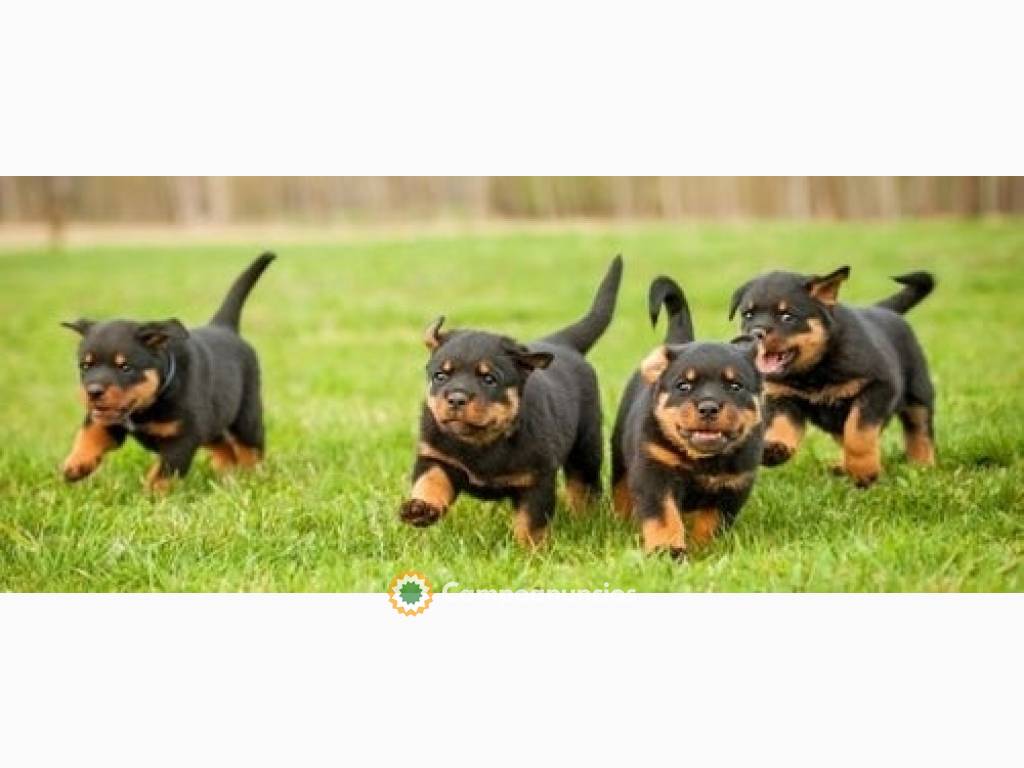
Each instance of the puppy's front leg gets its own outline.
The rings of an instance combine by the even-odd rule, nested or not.
[[[147,473],[145,484],[147,489],[159,493],[168,491],[172,478],[184,476],[188,471],[199,446],[198,442],[190,438],[179,438],[161,443],[158,454],[159,458]]]
[[[554,472],[540,477],[535,485],[522,491],[516,499],[516,513],[514,525],[514,536],[518,543],[527,548],[535,548],[541,545],[546,538],[549,524],[554,515],[556,500],[556,476]]]
[[[805,420],[795,403],[786,399],[768,398],[766,405],[768,414],[767,427],[762,455],[762,464],[769,467],[779,465],[789,460],[797,451],[805,431]]]
[[[418,457],[413,470],[414,481],[410,498],[401,505],[399,513],[401,521],[417,527],[426,527],[435,523],[443,516],[458,494],[459,487],[453,472],[438,462],[425,457]]]
[[[75,482],[86,477],[96,470],[100,463],[104,454],[121,446],[125,440],[126,430],[119,426],[107,427],[94,422],[87,416],[82,427],[78,430],[71,451],[62,464],[62,471],[66,481]]]
[[[684,526],[672,484],[660,478],[661,472],[637,472],[630,484],[634,507],[641,524],[644,551],[649,554],[660,551],[666,551],[675,559],[683,559],[686,554],[686,546]]]

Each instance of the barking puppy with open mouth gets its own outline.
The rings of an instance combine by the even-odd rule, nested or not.
[[[400,506],[400,517],[406,523],[421,527],[435,523],[445,514],[461,491],[482,499],[512,499],[516,508],[514,535],[521,544],[534,547],[543,540],[555,509],[557,471],[564,467],[568,503],[578,512],[599,496],[602,449],[601,412],[596,373],[584,357],[611,322],[622,272],[622,257],[616,257],[601,284],[588,314],[578,322],[527,346],[504,336],[476,330],[441,331],[443,317],[430,326],[424,339],[431,354],[427,366],[427,393],[422,415],[411,497]]]
[[[641,524],[644,548],[646,552],[666,551],[678,558],[686,553],[689,541],[700,546],[733,522],[751,492],[762,451],[761,378],[754,363],[758,348],[754,339],[742,336],[730,343],[695,343],[689,309],[680,287],[668,277],[659,277],[652,283],[649,294],[650,318],[655,326],[662,304],[669,316],[665,343],[647,356],[629,382],[621,401],[612,438],[612,477],[615,510],[623,517],[637,516]]]
[[[173,477],[186,474],[200,445],[210,450],[215,468],[219,470],[235,465],[252,466],[260,460],[264,449],[264,432],[260,388],[260,370],[255,350],[238,335],[241,309],[253,285],[275,257],[269,253],[261,256],[234,282],[223,303],[208,325],[188,331],[177,319],[146,322],[119,320],[100,322],[82,319],[62,325],[82,335],[78,350],[82,399],[87,413],[62,470],[67,481],[79,481],[96,470],[104,454],[121,446],[128,434],[159,457],[147,476],[147,488],[164,491]]]
[[[736,290],[731,301],[730,318],[740,311],[742,331],[760,339],[758,366],[765,378],[767,433],[763,463],[770,466],[784,463],[795,453],[801,441],[807,420],[833,435],[843,446],[842,470],[861,488],[874,483],[881,473],[880,433],[894,414],[903,424],[907,458],[912,462],[931,466],[935,458],[933,422],[934,391],[923,351],[903,315],[933,291],[933,276],[920,271],[895,278],[905,288],[871,307],[853,308],[838,302],[839,285],[849,277],[849,266],[823,276],[811,276],[778,271],[757,277]]]

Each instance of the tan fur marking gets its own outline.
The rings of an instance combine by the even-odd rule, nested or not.
[[[116,366],[121,366],[125,364],[127,360],[125,356],[120,353],[116,353],[114,358],[114,362]]]
[[[680,551],[685,550],[685,533],[679,510],[671,494],[667,494],[663,502],[662,513],[661,517],[645,519],[642,524],[642,535],[644,549],[648,554],[660,549]]]
[[[614,510],[619,517],[627,521],[632,517],[633,505],[632,495],[629,489],[627,478],[623,477],[615,485],[613,489],[613,506]]]
[[[104,454],[116,447],[116,442],[102,425],[91,423],[80,428],[76,434],[71,451],[63,463],[63,472],[66,478],[70,480],[80,479],[92,473],[99,465]]]
[[[863,389],[867,382],[865,378],[856,378],[843,383],[828,385],[818,390],[811,391],[801,390],[779,382],[766,381],[764,385],[766,394],[770,397],[778,398],[789,397],[800,399],[815,404],[831,405],[857,396]]]
[[[153,421],[140,424],[136,427],[139,432],[159,438],[165,439],[177,436],[181,433],[182,424],[180,420],[173,420],[175,421],[159,422]]]
[[[441,366],[441,370],[446,373],[451,373],[454,369],[454,363],[450,360],[444,360]]]
[[[908,423],[904,424],[905,449],[908,460],[913,463],[931,466],[935,465],[935,450],[934,443],[928,432],[929,410],[921,406],[914,406],[906,409],[904,414]]]
[[[443,397],[427,394],[427,405],[439,427],[456,439],[471,445],[480,446],[488,445],[502,438],[511,431],[519,412],[520,400],[518,391],[512,386],[505,390],[506,402],[491,402],[479,397],[474,398],[458,412],[460,420],[478,429],[470,433],[459,434],[452,425],[447,423],[455,414]]]
[[[152,492],[160,494],[165,494],[170,490],[171,482],[171,478],[160,474],[162,463],[159,458],[150,468],[146,475],[144,484],[146,489]]]
[[[588,512],[595,500],[590,488],[578,480],[569,477],[565,482],[566,502],[570,510],[574,515],[581,516]]]
[[[232,437],[231,444],[238,465],[245,468],[251,468],[258,464],[262,459],[262,452],[258,449],[244,444]]]
[[[413,486],[411,497],[443,511],[447,508],[454,498],[454,489],[446,473],[440,468],[435,466],[430,468],[416,479]]]
[[[485,361],[478,363],[477,369],[477,373],[482,376],[491,373],[491,368],[489,364]]]
[[[86,363],[91,364],[95,361],[94,355],[90,352],[85,355],[83,361]]]
[[[881,462],[880,441],[881,425],[861,426],[861,410],[859,405],[854,405],[844,425],[843,440],[843,469],[861,486],[875,481],[881,472]]]
[[[536,549],[544,543],[547,537],[548,530],[546,526],[537,528],[532,527],[529,514],[525,509],[521,508],[516,511],[513,529],[514,538],[523,548]]]
[[[686,380],[691,382],[697,380],[697,373],[695,369],[691,368],[686,370],[685,375]]]
[[[781,300],[778,304],[777,308],[779,313],[785,313],[788,309],[788,304],[785,300]]]
[[[774,416],[765,434],[765,442],[781,444],[787,448],[790,454],[795,453],[803,437],[805,428],[803,424],[795,423],[787,414],[779,413]]]
[[[229,440],[223,439],[203,446],[210,452],[211,464],[214,470],[218,472],[223,472],[232,468],[237,462],[237,460],[233,446]]]
[[[680,468],[690,466],[689,462],[685,461],[679,454],[656,443],[647,441],[644,445],[644,453],[650,458],[656,462],[663,465],[676,468]]]
[[[686,513],[684,517],[690,538],[697,546],[705,546],[712,540],[717,533],[722,523],[721,515],[717,509],[709,509]]]
[[[733,382],[737,380],[737,375],[735,369],[731,367],[726,367],[723,372],[723,378],[729,382]]]
[[[535,481],[534,473],[527,471],[496,476],[489,478],[484,478],[474,473],[461,461],[442,452],[425,442],[420,442],[418,454],[422,457],[436,460],[453,467],[464,473],[471,484],[481,487],[506,488],[524,488],[531,487]]]
[[[657,381],[668,366],[668,359],[665,346],[663,345],[655,349],[644,358],[640,365],[640,370],[641,376],[648,384],[652,384]]]

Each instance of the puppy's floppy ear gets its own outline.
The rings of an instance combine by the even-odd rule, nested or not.
[[[445,321],[445,316],[442,315],[433,321],[424,332],[424,342],[429,351],[433,352],[447,341],[450,335],[449,333],[441,333],[440,330]]]
[[[76,332],[83,336],[87,334],[96,323],[94,321],[83,318],[77,319],[79,320],[61,322],[60,325]]]
[[[752,362],[756,360],[760,347],[760,343],[756,338],[749,335],[740,335],[731,340],[730,344],[735,346]]]
[[[511,354],[516,363],[528,371],[547,368],[554,359],[554,355],[546,352],[531,352],[527,347],[521,346],[511,352]]]
[[[750,286],[752,281],[748,281],[735,290],[731,298],[729,310],[729,319],[732,320],[745,293]]]
[[[828,306],[834,305],[838,299],[839,286],[850,276],[850,266],[844,266],[824,276],[814,276],[805,282],[804,287],[812,297]]]
[[[136,331],[135,337],[143,344],[152,349],[158,349],[162,348],[172,341],[188,339],[189,334],[187,330],[179,320],[175,319],[142,323]]]
[[[640,369],[641,376],[649,385],[657,382],[675,356],[675,352],[669,345],[661,345],[656,348],[641,362]]]

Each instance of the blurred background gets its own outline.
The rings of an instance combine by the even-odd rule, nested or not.
[[[103,226],[131,225],[192,228],[284,224],[322,227],[385,223],[560,221],[573,220],[735,220],[776,218],[842,220],[989,216],[1024,212],[1024,177],[382,177],[0,177],[0,230],[40,231],[57,244],[70,225]]]

